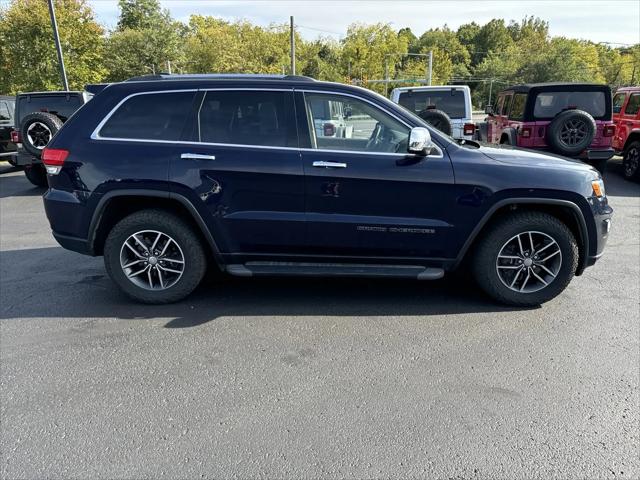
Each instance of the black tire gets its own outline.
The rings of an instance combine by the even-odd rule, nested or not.
[[[472,268],[474,276],[479,286],[489,295],[499,302],[510,305],[522,307],[529,307],[539,305],[554,298],[564,290],[574,276],[578,262],[578,246],[574,236],[568,227],[557,218],[545,213],[532,211],[513,213],[501,218],[489,226],[480,239],[474,251],[474,256],[472,260]],[[498,255],[502,250],[503,246],[517,235],[530,231],[539,232],[552,238],[556,243],[561,254],[557,272],[554,278],[542,274],[548,282],[548,286],[542,286],[540,290],[530,293],[515,291],[505,284],[498,274]],[[511,270],[515,276],[519,270]],[[521,280],[526,279],[523,270]]]
[[[46,170],[43,164],[38,163],[25,166],[24,171],[26,178],[34,185],[40,187],[48,187],[48,183]]]
[[[503,135],[501,138],[499,143],[502,145],[506,145],[513,146],[512,141],[511,141],[509,136],[507,135]]]
[[[628,145],[623,154],[623,174],[626,179],[631,180],[640,181],[640,141],[635,141]]]
[[[199,236],[187,223],[172,213],[162,210],[142,210],[126,217],[115,225],[109,233],[104,246],[104,260],[107,272],[111,278],[125,294],[142,303],[155,304],[164,304],[178,301],[189,295],[200,283],[207,269],[207,258]],[[162,233],[172,238],[180,250],[184,261],[182,274],[175,283],[167,288],[154,290],[143,288],[128,278],[121,265],[121,249],[126,252],[124,242],[134,234],[146,230],[151,230]],[[142,268],[151,268],[143,263]]]
[[[595,168],[602,174],[606,173],[608,163],[608,159],[601,159],[599,160],[594,160],[588,161],[589,164]]]
[[[50,113],[42,112],[35,112],[25,116],[20,127],[20,131],[22,139],[23,147],[31,154],[40,159],[42,151],[52,138],[62,127],[63,123],[57,116]]]
[[[450,117],[442,110],[434,109],[425,109],[417,113],[420,117],[435,128],[449,136],[452,134],[452,125]]]
[[[549,125],[547,129],[547,142],[553,151],[559,154],[569,156],[573,156],[577,155],[587,148],[593,141],[596,131],[596,124],[594,118],[587,112],[580,110],[567,110],[558,114]]]

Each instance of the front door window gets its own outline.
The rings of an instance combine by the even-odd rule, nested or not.
[[[377,153],[407,153],[407,146],[410,129],[406,125],[367,102],[351,97],[332,94],[306,93],[305,98],[310,129],[312,148],[320,150],[332,150]]]

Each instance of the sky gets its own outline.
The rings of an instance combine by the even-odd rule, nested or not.
[[[351,23],[390,23],[395,30],[408,26],[418,36],[429,28],[440,27],[446,24],[453,29],[472,21],[483,24],[494,18],[519,21],[525,16],[538,16],[550,23],[550,35],[584,39],[596,42],[608,42],[624,44],[640,43],[640,0],[522,0],[518,1],[502,0],[453,0],[449,1],[403,0],[336,1],[332,0],[282,0],[278,1],[260,0],[161,0],[162,6],[170,11],[174,18],[186,22],[191,14],[213,15],[228,20],[243,19],[264,26],[274,23],[288,23],[290,14],[294,16],[297,29],[304,38],[313,39],[320,35],[341,39]],[[117,0],[88,0],[93,7],[100,22],[109,29],[116,25],[118,16]]]

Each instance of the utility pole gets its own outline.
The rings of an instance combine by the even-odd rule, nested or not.
[[[168,74],[170,74],[171,76],[172,72],[171,61],[169,60],[167,60],[167,64]]]
[[[430,50],[428,56],[428,85],[431,86],[432,84],[432,74],[433,56],[433,52],[434,51]]]
[[[385,96],[388,96],[388,85],[389,79],[388,60],[388,55],[389,54],[385,55],[385,72],[384,76],[385,84]]]
[[[290,46],[291,68],[291,75],[296,75],[295,52],[295,38],[294,21],[294,17],[290,15]]]
[[[490,85],[489,96],[488,105],[492,105],[491,104],[492,91],[493,79],[490,80]]]
[[[68,82],[65,68],[64,63],[63,54],[61,46],[59,37],[57,24],[53,2],[53,0],[48,0],[49,11],[57,53],[58,59],[61,78],[64,90],[67,91],[69,90]]]

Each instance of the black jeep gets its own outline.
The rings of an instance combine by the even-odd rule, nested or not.
[[[47,187],[47,179],[46,172],[41,160],[42,151],[66,120],[91,98],[91,94],[87,92],[71,91],[52,91],[50,92],[34,92],[18,94],[15,99],[15,126],[14,139],[18,145],[16,162],[17,166],[24,166],[25,175],[30,182],[37,186]]]

